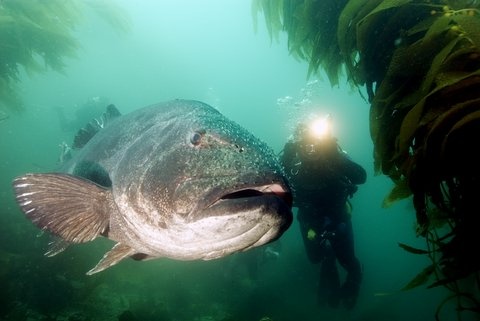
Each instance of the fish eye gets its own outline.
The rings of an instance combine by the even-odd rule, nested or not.
[[[201,142],[204,132],[200,131],[196,131],[191,135],[190,140],[191,144],[195,146],[198,146]]]

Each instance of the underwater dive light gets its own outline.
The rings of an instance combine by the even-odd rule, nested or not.
[[[332,115],[328,114],[324,117],[318,118],[312,121],[309,126],[310,133],[314,138],[319,139],[325,138],[331,135],[331,116]]]

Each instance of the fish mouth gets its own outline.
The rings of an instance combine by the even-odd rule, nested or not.
[[[246,250],[272,241],[278,238],[286,231],[293,221],[292,206],[292,194],[287,184],[282,181],[263,180],[263,182],[244,182],[228,188],[224,188],[220,185],[205,193],[197,205],[196,209],[192,211],[186,220],[201,237],[198,238],[210,245],[211,250],[202,254],[202,259],[211,259],[220,257],[233,252]]]
[[[182,213],[182,216],[188,221],[194,221],[199,220],[208,216],[216,217],[225,216],[242,212],[247,213],[251,213],[257,211],[270,211],[277,212],[272,207],[276,208],[281,213],[280,216],[291,211],[293,200],[292,192],[286,180],[278,175],[264,175],[261,177],[254,173],[237,176],[230,175],[210,177],[192,177],[177,186],[174,193],[177,204],[178,202],[176,213]]]
[[[236,213],[252,213],[260,211],[273,214],[281,220],[285,220],[285,216],[292,216],[291,211],[293,200],[292,193],[288,186],[279,182],[273,182],[260,185],[253,185],[245,184],[241,186],[234,187],[229,190],[214,190],[207,194],[198,205],[197,210],[193,211],[197,214],[190,217],[193,219],[199,219],[206,216],[223,216],[236,215]]]
[[[211,203],[208,207],[214,206],[225,200],[245,200],[254,197],[261,197],[269,195],[275,196],[281,199],[287,206],[291,208],[293,203],[293,199],[291,191],[287,188],[281,184],[277,183],[268,184],[259,186],[250,186],[238,189],[222,195]]]
[[[202,217],[211,216],[224,223],[219,224],[222,233],[225,239],[236,240],[242,244],[241,250],[246,250],[272,241],[278,238],[286,231],[293,221],[292,209],[292,194],[288,186],[275,182],[257,186],[246,186],[232,190],[219,196],[206,208],[202,212]]]

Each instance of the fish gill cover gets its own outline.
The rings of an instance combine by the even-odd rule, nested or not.
[[[255,18],[259,11],[263,11],[269,33],[274,38],[281,31],[288,33],[288,49],[296,56],[309,62],[309,75],[321,70],[325,71],[332,85],[337,85],[341,74],[346,73],[350,86],[366,88],[370,105],[370,131],[374,146],[375,171],[389,176],[396,185],[384,200],[384,207],[411,195],[416,212],[417,234],[426,238],[427,250],[417,249],[401,244],[402,248],[412,253],[429,256],[432,263],[403,289],[410,289],[430,282],[429,287],[443,285],[455,293],[450,299],[458,299],[458,311],[467,310],[480,314],[479,285],[480,262],[474,249],[479,247],[478,230],[480,219],[478,212],[478,193],[480,189],[479,157],[477,149],[480,132],[480,14],[478,1],[420,0],[352,0],[296,1],[254,0],[252,10]],[[461,287],[459,280],[470,278],[476,286],[468,289]]]

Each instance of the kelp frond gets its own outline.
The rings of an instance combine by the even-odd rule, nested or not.
[[[251,9],[254,25],[254,31],[257,32],[258,28],[258,13],[262,12],[265,18],[267,30],[271,39],[278,41],[278,36],[280,31],[283,30],[283,1],[269,0],[253,0]]]
[[[338,85],[343,63],[343,59],[339,54],[339,49],[336,37],[337,31],[337,25],[332,22],[337,20],[342,9],[348,0],[324,0],[320,1],[308,0],[303,1],[287,0],[282,1],[272,0],[254,0],[253,5],[253,11],[263,11],[270,36],[275,36],[280,31],[286,31],[288,35],[288,47],[290,52],[294,55],[309,62],[309,75],[316,73],[321,68],[326,71],[332,85]]]
[[[20,70],[22,69],[31,74],[51,69],[58,72],[63,72],[65,67],[65,59],[75,57],[79,44],[73,33],[74,28],[79,24],[82,19],[85,8],[84,2],[75,0],[68,1],[58,0],[43,1],[37,0],[2,0],[0,6],[0,103],[9,109],[19,109],[22,105],[15,86],[19,80]],[[120,13],[119,9],[115,11],[113,5],[107,0],[95,3],[96,11],[116,28],[126,30],[128,25],[125,15]]]

